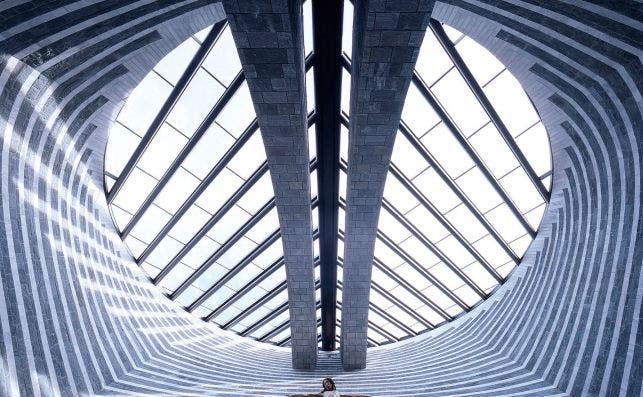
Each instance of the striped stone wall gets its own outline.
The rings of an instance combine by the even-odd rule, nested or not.
[[[453,323],[403,342],[370,349],[365,370],[343,373],[338,355],[319,357],[316,371],[296,371],[291,368],[290,350],[257,343],[196,320],[160,294],[134,264],[115,231],[108,212],[102,186],[102,162],[109,125],[127,95],[162,56],[194,32],[225,17],[221,5],[207,1],[66,1],[0,2],[0,204],[3,220],[0,224],[0,395],[107,395],[120,394],[195,395],[275,395],[318,390],[321,377],[332,375],[341,391],[376,395],[432,396],[441,395],[509,396],[524,395],[640,395],[643,377],[642,268],[641,158],[643,154],[642,85],[643,9],[635,1],[437,0],[432,17],[454,26],[489,48],[519,79],[534,102],[551,137],[554,166],[552,198],[538,234],[520,266],[491,298]]]

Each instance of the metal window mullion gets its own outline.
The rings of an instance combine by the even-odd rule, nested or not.
[[[422,204],[424,208],[428,210],[438,221],[458,242],[464,246],[467,250],[499,283],[503,283],[503,279],[499,274],[491,265],[462,235],[434,206],[414,185],[411,181],[398,170],[395,166],[391,165],[389,170],[392,175]],[[518,259],[512,251],[512,255],[509,256],[516,262]]]
[[[380,260],[374,256],[373,262],[374,266],[380,270],[423,303],[433,309],[437,305],[428,298],[403,278],[398,275]],[[382,295],[411,316],[428,328],[432,329],[436,327],[432,322],[423,317],[396,297],[383,287],[371,280],[371,286],[374,290]],[[448,320],[453,319],[448,314],[445,316],[441,316]],[[340,237],[343,242],[343,234],[340,230]]]
[[[466,311],[470,311],[470,307],[460,298],[437,278],[424,268],[410,255],[396,244],[385,234],[378,229],[378,239],[379,239],[406,262],[422,275],[453,301],[461,308]],[[445,310],[436,305],[439,309],[441,315],[448,315]]]
[[[249,327],[240,334],[245,336],[264,325],[278,316],[290,308],[287,300],[283,304],[276,308],[254,324]],[[285,329],[285,328],[279,330],[279,332],[274,332],[278,329],[284,326],[289,326],[289,319],[287,319],[280,324],[256,340],[263,341],[277,334]],[[319,280],[315,284],[315,290],[319,289]],[[320,301],[316,301],[316,309],[320,308]]]
[[[182,149],[166,171],[164,173],[148,196],[132,218],[121,232],[121,238],[124,239],[131,231],[152,203],[157,197],[191,152],[208,130],[216,118],[227,104],[240,86],[244,80],[242,72],[240,72],[229,87],[224,92],[217,102]],[[207,185],[204,188],[202,182],[199,186],[204,190]]]
[[[437,313],[447,321],[451,321],[453,318],[425,295],[411,284],[411,283],[391,269],[380,260],[374,257],[374,265],[390,278],[399,284],[409,292]],[[391,294],[386,298],[394,297],[395,299],[394,303],[404,306],[406,305]],[[437,326],[430,322],[429,322],[433,327]],[[436,306],[439,310],[434,310]]]
[[[398,341],[400,340],[392,334],[381,327],[370,320],[368,320],[367,325],[368,327],[372,329],[376,332],[383,336],[391,342]],[[342,302],[338,300],[336,308],[339,310],[343,309],[342,308]]]
[[[285,280],[263,296],[257,301],[223,325],[222,328],[226,329],[237,323],[250,314],[255,310],[284,291],[287,287],[287,280]],[[287,300],[255,323],[251,325],[245,330],[239,333],[240,335],[245,336],[264,325],[283,312],[288,306],[288,300]],[[319,281],[315,281],[315,291],[319,285]],[[318,264],[316,261],[315,268]]]
[[[392,324],[409,335],[415,336],[417,333],[409,327],[400,321],[389,314],[384,310],[371,301],[369,301],[369,308]],[[343,284],[339,280],[336,287],[340,290],[343,290]]]
[[[154,119],[141,139],[138,145],[125,165],[118,178],[107,195],[107,203],[111,204],[138,162],[154,137],[159,130],[182,95],[198,71],[219,38],[225,27],[227,22],[224,20],[214,25],[199,48],[187,67],[184,71]]]
[[[548,202],[550,196],[544,185],[537,175],[533,168],[524,155],[502,120],[464,61],[456,49],[454,44],[450,41],[439,22],[432,19],[428,25],[454,64],[497,129],[535,186],[543,199]]]
[[[382,206],[416,238],[428,249],[432,252],[450,269],[482,298],[485,299],[487,295],[476,283],[467,276],[465,272],[461,269],[433,243],[427,238],[401,213],[393,206],[389,203],[387,199],[383,199]]]
[[[275,206],[275,199],[272,198],[238,230],[230,237],[194,272],[169,296],[173,300],[183,292],[195,281],[211,267],[216,261],[242,238],[245,234],[268,214]]]
[[[203,303],[226,283],[240,272],[253,260],[261,254],[280,237],[280,229],[278,229],[265,240],[249,254],[238,264],[233,267],[229,272],[216,282],[189,307],[187,311],[194,311],[198,305]],[[284,257],[282,256],[274,262],[253,279],[246,284],[206,316],[204,318],[205,321],[209,321],[215,317],[237,301],[241,297],[250,291],[280,268],[284,263]],[[317,235],[316,229],[313,233],[313,240]]]
[[[467,138],[455,124],[448,114],[418,74],[414,73],[412,79],[413,83],[424,97],[442,121],[447,128],[460,144],[465,151],[477,166],[483,175],[506,204],[524,228],[534,237],[535,232],[524,218],[513,201],[499,183],[471,145]],[[440,166],[434,166],[442,178],[450,187],[453,192],[469,207],[472,212],[478,210],[470,201],[457,185]],[[409,139],[415,148],[426,158],[429,152],[419,140],[409,138],[412,133],[404,126],[406,130],[405,136]],[[433,163],[440,164],[433,159]]]
[[[231,208],[233,208],[243,195],[268,171],[268,167],[265,161],[242,185],[217,211],[181,249],[161,271],[154,280],[154,284],[158,285],[164,277],[168,275],[180,261],[207,233],[218,221],[226,215]],[[139,259],[139,265],[147,256],[142,255]]]
[[[444,293],[465,310],[468,310],[468,306],[463,302],[450,290],[443,285],[440,281],[427,271],[405,252],[394,243],[378,229],[377,232],[377,238],[386,244],[411,266]],[[444,318],[451,319],[451,316],[438,305],[431,300],[421,294],[417,294],[427,299],[425,303]],[[340,201],[340,206],[345,210],[345,203],[342,198]]]
[[[231,279],[241,272],[245,267],[263,252],[271,245],[278,240],[281,235],[279,227],[260,244],[256,247],[221,278],[218,280],[200,296],[188,306],[187,311],[192,312]],[[283,256],[267,268],[248,284],[239,290],[233,297],[245,291],[247,287],[260,282],[273,272],[269,270],[276,270],[275,266],[281,261],[283,264]],[[224,305],[218,307],[211,313],[214,315],[227,307],[224,302]]]
[[[210,184],[220,173],[226,167],[228,163],[238,152],[248,140],[256,131],[258,127],[256,118],[234,144],[230,148],[217,164],[200,183],[192,194],[186,200],[159,232],[145,249],[137,261],[139,264],[143,262],[169,232],[189,209],[198,199],[201,194],[207,189]],[[268,169],[265,163],[252,175],[256,175],[259,172],[263,173]]]
[[[204,317],[204,321],[209,321],[227,309],[243,296],[273,274],[284,265],[284,260],[281,256],[277,261],[273,262],[270,266],[265,269],[251,281],[227,299],[210,313]]]

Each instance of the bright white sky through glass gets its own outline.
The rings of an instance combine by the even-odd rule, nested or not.
[[[247,85],[241,79],[241,67],[230,31],[226,26],[218,38],[109,206],[115,222],[134,258],[163,291],[194,314],[229,330],[266,342],[287,346],[289,339],[287,296],[282,248],[272,186],[264,149]],[[441,118],[416,84],[411,84],[402,115],[402,126],[397,135],[380,215],[373,270],[368,340],[370,346],[393,342],[423,332],[449,320],[476,305],[502,282],[517,264],[532,240],[527,227],[536,231],[547,204],[433,33],[428,29],[416,66],[416,73],[453,122],[466,143],[468,150]],[[549,139],[535,109],[515,78],[489,51],[456,30],[444,25],[447,34],[536,174],[549,190],[551,166]],[[209,27],[189,38],[164,58],[130,94],[113,124],[105,155],[105,188],[109,193],[164,103],[210,32]],[[347,123],[341,127],[341,151],[337,336],[341,325],[343,237],[348,137]],[[345,2],[342,50],[350,63],[352,4]],[[349,116],[350,72],[342,70],[341,108],[347,122]],[[319,252],[317,236],[316,171],[311,167],[311,196],[316,256]],[[313,48],[310,2],[304,4],[305,52],[309,55]],[[306,75],[308,111],[314,111],[313,63]],[[310,161],[315,164],[315,124],[309,126]],[[205,117],[221,100],[223,106],[210,125],[202,126]],[[181,160],[176,160],[187,148],[191,148]],[[498,192],[504,192],[509,199],[506,203]]]

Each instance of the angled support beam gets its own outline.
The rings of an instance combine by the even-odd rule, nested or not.
[[[549,202],[550,195],[543,183],[529,163],[493,106],[465,63],[439,22],[435,20],[430,20],[430,28],[466,82],[501,135],[520,164],[523,168],[545,202]]]
[[[229,102],[244,81],[243,73],[239,73],[230,84],[191,137],[165,172],[131,219],[121,232],[121,238],[125,239],[170,180],[214,122],[221,112]],[[185,202],[177,213],[192,204],[214,179],[220,173],[221,167],[215,166],[198,186],[190,197]],[[230,154],[234,155],[253,133],[249,133],[241,136],[226,154]],[[218,165],[230,159],[225,155]]]
[[[493,175],[487,166],[482,160],[466,137],[452,119],[425,83],[415,71],[412,78],[414,84],[458,142],[476,165],[480,171],[505,203],[531,237],[535,238],[535,231],[520,212],[516,205]],[[468,208],[473,212],[479,211],[469,200],[465,201],[466,197],[454,181],[445,173],[441,176],[459,198],[464,201]],[[423,145],[414,135],[412,143],[426,159],[427,148],[420,149]]]
[[[379,214],[384,187],[396,133],[405,99],[433,5],[432,0],[421,0],[414,2],[387,2],[365,1],[356,2],[354,7],[351,83],[348,172],[344,277],[344,288],[343,325],[341,331],[341,353],[344,370],[364,369],[366,362],[369,296],[373,255]]]
[[[472,280],[467,276],[465,272],[461,269],[420,231],[417,227],[408,220],[407,217],[385,199],[383,201],[383,207],[416,238],[448,267],[452,271],[475,292],[483,299],[487,299],[487,294]]]
[[[226,25],[226,21],[221,21],[214,25],[176,84],[141,140],[116,181],[107,195],[107,199],[108,205],[112,203],[148,146],[165,121],[198,70],[216,42]]]
[[[343,0],[312,0],[313,36],[313,52],[316,58],[314,72],[316,127],[316,143],[318,164],[317,175],[319,198],[320,261],[321,295],[321,349],[327,351],[336,350],[336,311],[338,220],[340,137],[342,23],[343,17]]]
[[[254,105],[267,156],[281,230],[287,279],[291,330],[292,364],[295,369],[311,369],[316,366],[317,354],[317,339],[313,261],[313,252],[308,151],[302,7],[301,1],[292,0],[279,2],[240,2],[233,0],[224,0],[223,4]]]

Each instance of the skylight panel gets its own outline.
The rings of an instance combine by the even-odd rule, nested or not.
[[[395,272],[405,280],[412,280],[413,287],[421,290],[428,287],[432,284],[428,279],[412,266],[405,262],[395,269]]]
[[[413,134],[419,137],[423,135],[437,124],[440,120],[437,115],[427,101],[414,84],[411,84],[408,90],[401,117]]]
[[[458,230],[459,230],[463,237],[470,242],[474,242],[488,233],[486,229],[482,224],[464,204],[460,204],[445,215],[448,221]]]
[[[192,149],[184,161],[182,166],[200,179],[204,179],[215,165],[217,164],[234,143],[235,139],[215,123],[212,123],[206,132]]]
[[[424,39],[421,46],[416,65],[416,71],[429,87],[435,83],[453,67],[453,64],[447,54],[443,49],[434,35],[429,29],[425,34]]]
[[[254,242],[259,243],[264,240],[268,238],[275,230],[279,229],[279,221],[276,208],[274,208],[267,214],[255,225],[247,232],[246,236]]]
[[[221,83],[227,88],[241,70],[241,65],[238,56],[237,50],[229,27],[226,26],[209,54],[203,62],[203,67],[209,72]]]
[[[174,214],[196,188],[201,181],[184,169],[180,167],[173,175],[157,197],[155,203],[162,208],[170,213]]]
[[[469,37],[465,36],[458,43],[455,47],[462,58],[469,68],[472,74],[479,85],[483,86],[495,76],[505,69],[503,64],[490,52],[475,41]]]
[[[384,190],[384,196],[399,212],[405,213],[418,205],[420,203],[415,198],[395,177],[391,176],[392,177],[387,177]]]
[[[551,157],[549,139],[546,131],[542,123],[539,122],[521,134],[516,138],[516,142],[537,175],[541,175],[551,170]],[[547,187],[550,185],[546,184],[544,185]]]
[[[217,262],[211,264],[203,274],[194,281],[193,285],[204,291],[208,289],[212,285],[222,278],[227,273],[229,269]],[[192,301],[196,300],[196,296]]]
[[[161,282],[159,285],[169,290],[170,291],[174,291],[180,284],[186,280],[193,271],[192,269],[188,267],[181,263],[178,263]],[[196,289],[189,289],[180,296],[187,301],[194,295],[196,295],[199,291]],[[193,298],[196,299],[197,295]]]
[[[462,77],[457,70],[453,69],[431,88],[431,90],[465,136],[468,136],[481,127],[488,119],[484,110]]]
[[[238,201],[237,205],[246,211],[251,214],[255,213],[268,202],[271,197],[274,196],[271,177],[269,171],[268,171],[256,182],[252,186]],[[222,187],[223,189],[227,190],[227,194],[220,191],[213,193],[216,195],[224,197],[229,197],[234,192],[230,190]],[[227,174],[232,175],[237,179],[236,175],[228,171]],[[240,186],[235,183],[234,186]]]
[[[119,113],[117,120],[140,136],[144,135],[172,90],[172,86],[155,73],[151,71],[129,95],[125,104]]]
[[[137,168],[134,168],[113,203],[124,210],[132,214],[136,212],[146,198],[155,186],[157,181],[153,177]]]
[[[409,236],[401,245],[400,243],[400,248],[420,265],[424,268],[428,269],[435,265],[440,259],[435,255],[431,249],[424,245],[419,239],[414,236]]]
[[[171,84],[175,85],[200,47],[200,43],[194,39],[188,39],[182,43],[160,61],[154,68],[155,71]]]
[[[517,168],[499,180],[501,181],[499,182],[522,214],[526,212],[543,202],[542,198],[529,178],[523,168]]]
[[[154,238],[165,224],[169,221],[170,217],[168,213],[157,206],[152,205],[147,209],[131,232],[133,236],[146,243],[149,244]]]
[[[354,8],[352,2],[348,0],[344,0],[343,17],[342,40],[342,50],[348,58],[352,58],[352,46],[353,14]]]
[[[423,137],[421,141],[442,167],[452,178],[456,178],[467,170],[471,168],[475,165],[473,161],[465,151],[462,146],[444,124],[440,123]]]
[[[177,129],[183,134],[189,137],[193,135],[208,113],[216,103],[224,91],[224,87],[201,68],[194,76],[168,116],[167,122]]]
[[[480,263],[476,261],[470,264],[463,268],[464,273],[477,285],[484,291],[486,291],[496,286],[497,282],[489,273]]]
[[[423,206],[419,206],[407,213],[407,218],[412,220],[413,224],[417,227],[419,231],[431,241],[435,243],[448,235],[449,233],[445,227]]]
[[[115,223],[118,228],[121,229],[125,227],[133,217],[132,214],[125,211],[116,205],[112,205],[110,208],[111,213]]]
[[[185,246],[179,242],[171,237],[167,236],[161,242],[150,254],[145,261],[160,269],[164,268],[169,261]],[[184,259],[184,262],[190,263],[186,261],[187,255]]]
[[[526,234],[509,243],[511,249],[515,252],[518,257],[522,257],[530,244],[531,244],[532,240],[530,236]]]
[[[397,244],[403,241],[410,236],[410,232],[399,222],[386,210],[383,207],[380,211],[378,229],[388,236]]]
[[[243,184],[244,180],[234,173],[226,168],[224,168],[208,186],[198,198],[196,204],[205,210],[212,214],[216,213],[223,205]],[[252,205],[248,201],[244,201],[245,206],[251,209]],[[243,199],[251,192],[249,192],[241,198]]]
[[[201,292],[198,288],[191,286],[187,288],[187,290],[177,297],[175,301],[179,304],[183,306],[187,306],[188,305],[196,299],[201,293]]]
[[[132,236],[131,235],[124,239],[124,241],[134,258],[138,258],[143,251],[144,251],[147,246],[148,245],[144,243]]]
[[[424,158],[412,145],[404,135],[398,132],[395,139],[395,143],[393,149],[391,161],[410,179],[412,179],[424,170],[429,167],[429,165]]]
[[[502,137],[493,124],[489,123],[469,139],[469,141],[478,155],[496,179],[501,177],[519,165],[518,161]]]
[[[439,212],[444,213],[458,205],[461,202],[449,187],[431,167],[413,180],[414,184],[419,191],[437,208]]]
[[[532,228],[537,229],[541,221],[546,205],[547,204],[543,203],[538,206],[532,209],[524,214],[526,219]],[[548,186],[548,184],[545,185]]]
[[[131,156],[134,152],[140,141],[140,138],[125,127],[118,123],[114,123],[111,128],[109,137],[110,143],[106,148],[105,161],[105,171],[110,173],[115,176],[119,176]]]
[[[484,88],[484,92],[511,134],[515,136],[530,126],[537,122],[539,118],[531,102],[522,88],[520,83],[506,70]]]
[[[491,223],[505,241],[509,242],[522,235],[526,232],[522,226],[510,210],[506,204],[502,204],[485,214],[485,216]]]
[[[246,236],[243,236],[233,245],[224,252],[217,260],[217,262],[228,269],[232,269],[237,264],[253,250],[257,247],[257,243]],[[256,266],[249,264],[244,267],[243,273],[247,276],[247,270],[251,268],[261,269]],[[235,288],[233,289],[237,290],[240,288]]]
[[[480,170],[477,167],[470,170],[458,178],[456,182],[465,194],[483,214],[503,202],[501,198],[493,186],[484,176]]]
[[[167,124],[163,124],[148,146],[138,162],[138,167],[155,178],[160,179],[170,166],[174,159],[185,145],[187,138],[175,130]]]
[[[258,257],[253,260],[253,263],[260,267],[265,269],[273,263],[283,255],[282,244],[281,238],[279,238],[262,252]]]
[[[244,132],[255,118],[254,108],[248,87],[245,80],[227,103],[216,119],[216,122],[228,132],[237,138]]]
[[[216,241],[222,244],[239,229],[244,225],[244,223],[250,219],[250,215],[237,206],[233,206],[206,234]]]
[[[229,162],[227,168],[243,179],[248,179],[259,167],[266,159],[265,151],[260,131],[256,131],[252,136]]]
[[[209,257],[220,248],[220,244],[210,238],[206,236],[199,240],[185,255],[181,261],[196,270]]]
[[[209,214],[197,205],[192,205],[173,227],[168,234],[185,244],[187,244],[190,240],[208,220],[211,216]]]
[[[459,268],[463,268],[470,264],[474,261],[474,258],[470,252],[451,235],[436,244],[439,249],[449,258],[449,260]]]

